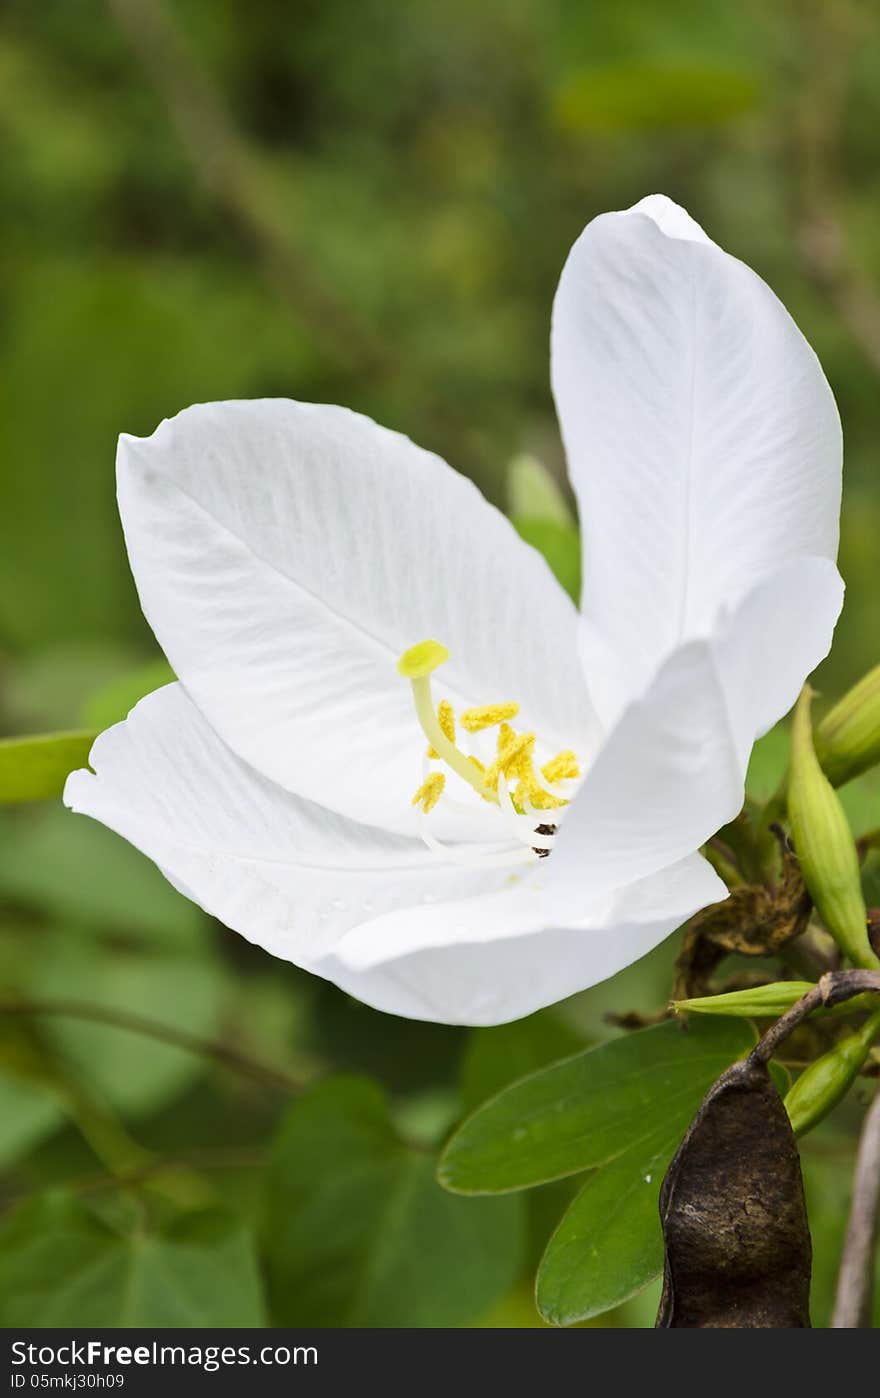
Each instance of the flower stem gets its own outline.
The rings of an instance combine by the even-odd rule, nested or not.
[[[107,1025],[145,1036],[208,1059],[246,1075],[281,1092],[296,1094],[304,1090],[305,1084],[285,1071],[263,1063],[215,1041],[190,1034],[186,1031],[157,1022],[140,1015],[118,1010],[104,1005],[60,998],[31,1000],[25,999],[0,1000],[0,1016],[57,1016],[74,1018]]]

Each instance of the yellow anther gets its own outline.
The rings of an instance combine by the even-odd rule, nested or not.
[[[520,809],[525,809],[527,804],[539,810],[550,810],[560,808],[568,804],[564,799],[555,797],[528,778],[523,778],[518,784],[513,794],[514,804]]]
[[[477,732],[501,724],[517,715],[520,707],[514,702],[506,702],[480,707],[465,710],[461,715],[461,724],[469,732]]]
[[[507,746],[515,739],[516,735],[515,731],[510,724],[506,722],[502,722],[497,737],[497,754],[500,756]]]
[[[545,779],[552,784],[562,780],[579,778],[580,770],[575,753],[571,750],[562,750],[542,766],[541,771]]]
[[[534,733],[515,734],[504,746],[497,759],[505,776],[517,776],[526,777],[530,774],[532,767],[531,757],[534,748],[535,738]]]
[[[498,739],[496,759],[486,771],[485,782],[491,791],[497,792],[499,776],[518,778],[528,778],[533,771],[531,754],[534,746],[535,737],[533,733],[518,734],[506,723],[501,725]]]
[[[405,651],[398,661],[398,672],[407,679],[418,679],[429,675],[437,668],[449,659],[449,650],[436,640],[428,639],[417,644]]]
[[[442,795],[445,785],[445,774],[438,772],[434,772],[424,781],[412,798],[412,804],[420,806],[426,815],[434,808]]]
[[[443,699],[437,709],[437,717],[441,730],[450,743],[455,744],[456,738],[456,733],[454,711],[450,701]],[[432,745],[428,745],[427,756],[431,759],[438,759],[440,755]]]

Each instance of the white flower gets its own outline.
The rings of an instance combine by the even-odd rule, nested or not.
[[[88,770],[69,777],[66,804],[105,823],[143,850],[187,896],[249,939],[390,1013],[445,1022],[494,1023],[518,1017],[614,974],[727,890],[697,849],[740,809],[751,744],[793,704],[804,678],[828,651],[843,592],[836,568],[842,439],[834,400],[814,354],[772,292],[750,269],[715,246],[680,207],[653,195],[626,212],[597,217],[575,244],[563,272],[552,316],[552,381],[584,534],[583,610],[579,616],[541,559],[467,480],[408,440],[342,408],[281,400],[193,406],[146,438],[119,442],[119,507],[143,610],[181,681],[151,695],[95,743]],[[461,711],[510,702],[509,727],[461,727]],[[440,756],[429,759],[416,708]]]

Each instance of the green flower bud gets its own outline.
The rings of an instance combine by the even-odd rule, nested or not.
[[[880,664],[866,675],[833,707],[818,726],[815,737],[816,754],[823,769],[834,787],[842,785],[880,762]]]
[[[673,1002],[675,1010],[695,1013],[747,1017],[776,1017],[782,1014],[814,987],[810,982],[784,981],[732,992]]]
[[[871,969],[880,969],[880,961],[874,954],[868,941],[866,908],[862,890],[858,854],[846,816],[830,782],[821,769],[814,749],[810,717],[811,690],[805,686],[795,710],[788,795],[788,807],[795,847],[804,881],[824,923],[843,951],[855,965]]]
[[[823,1119],[846,1094],[867,1059],[874,1039],[880,1031],[880,1010],[876,1010],[858,1031],[840,1040],[835,1047],[814,1062],[801,1074],[784,1099],[784,1104],[795,1135],[802,1135]]]

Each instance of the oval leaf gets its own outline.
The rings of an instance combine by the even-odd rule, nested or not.
[[[658,1212],[658,1199],[663,1176],[687,1122],[676,1120],[655,1135],[591,1174],[550,1239],[538,1271],[536,1289],[538,1307],[545,1320],[560,1327],[574,1325],[615,1307],[642,1289],[663,1270],[663,1245]]]
[[[725,1019],[689,1024],[686,1029],[670,1021],[593,1048],[514,1083],[471,1116],[454,1135],[442,1156],[438,1176],[444,1187],[460,1194],[497,1193],[526,1188],[606,1163],[662,1127],[673,1112],[688,1121],[708,1087],[731,1062],[753,1045],[754,1037],[746,1023]]]

